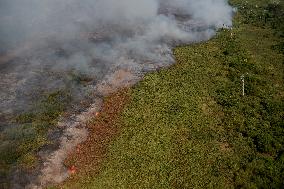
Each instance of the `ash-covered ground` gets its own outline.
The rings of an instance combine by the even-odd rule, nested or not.
[[[123,0],[119,1],[111,0],[41,0],[0,0],[0,124],[1,138],[0,153],[5,151],[6,144],[15,140],[8,136],[12,129],[22,126],[15,122],[15,116],[34,110],[35,104],[44,95],[55,91],[68,89],[72,97],[72,101],[68,111],[71,115],[63,117],[56,127],[60,134],[56,136],[57,146],[53,150],[42,148],[40,152],[41,164],[37,167],[35,172],[25,175],[17,170],[12,172],[12,187],[17,188],[40,188],[47,185],[63,181],[68,175],[63,162],[69,151],[87,136],[83,124],[93,112],[98,110],[102,97],[111,93],[121,87],[132,85],[141,79],[144,74],[175,63],[171,49],[177,45],[200,42],[211,38],[219,28],[231,26],[233,10],[225,0],[171,0]],[[89,107],[80,104],[84,100],[88,102]],[[8,179],[7,175],[2,176],[2,180]],[[6,164],[0,161],[0,165]]]

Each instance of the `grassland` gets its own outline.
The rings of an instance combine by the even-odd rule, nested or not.
[[[71,99],[70,93],[64,90],[61,90],[43,95],[41,99],[35,102],[33,110],[27,112],[16,116],[13,121],[15,126],[7,128],[1,133],[0,138],[1,143],[0,148],[0,188],[9,188],[9,177],[11,168],[16,167],[28,170],[36,167],[38,162],[37,152],[44,146],[51,143],[47,138],[47,134],[48,130],[54,128],[57,122],[59,117],[66,109]]]
[[[231,0],[231,4],[239,9],[234,20],[234,28],[230,30],[224,29],[218,32],[216,37],[205,43],[187,46],[177,47],[174,51],[177,63],[170,68],[149,74],[128,93],[130,100],[115,122],[120,123],[108,126],[118,128],[120,133],[107,147],[107,156],[98,170],[94,171],[88,170],[83,174],[79,173],[61,187],[66,188],[96,188],[100,189],[119,188],[264,188],[284,188],[284,126],[283,122],[284,108],[284,91],[283,38],[284,8],[283,1]],[[245,80],[245,96],[242,95],[242,75]]]

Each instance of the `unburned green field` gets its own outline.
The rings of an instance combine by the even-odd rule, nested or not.
[[[79,178],[76,184],[65,186],[77,188],[220,188],[282,188],[284,184],[284,132],[283,115],[284,111],[283,54],[283,3],[275,1],[251,1],[232,0],[231,3],[239,9],[234,20],[234,28],[230,30],[221,30],[215,38],[205,43],[187,46],[179,47],[174,50],[177,64],[168,69],[147,75],[144,80],[131,90],[131,100],[121,115],[121,133],[109,147],[107,157],[103,164],[99,175],[90,173],[86,176]],[[245,80],[245,96],[242,96],[242,75]]]

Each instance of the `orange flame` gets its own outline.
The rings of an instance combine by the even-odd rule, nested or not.
[[[76,172],[76,168],[73,164],[69,169],[70,174],[75,174]]]

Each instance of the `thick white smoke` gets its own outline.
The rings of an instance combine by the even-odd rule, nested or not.
[[[0,35],[1,41],[9,45],[12,41],[15,45],[18,42],[33,40],[55,35],[62,38],[73,37],[86,30],[93,32],[103,27],[109,27],[116,32],[112,36],[121,37],[119,32],[131,32],[142,36],[146,31],[149,36],[148,40],[158,40],[168,34],[173,38],[179,39],[186,36],[177,26],[177,21],[174,16],[181,15],[190,15],[192,21],[198,21],[208,28],[218,28],[224,25],[231,26],[232,9],[225,0],[202,0],[198,1],[194,0],[124,0],[64,0],[0,0]],[[149,29],[156,30],[150,34]],[[164,12],[167,16],[160,14]]]
[[[213,36],[218,28],[232,26],[232,9],[225,0],[118,0],[16,0],[0,0],[0,56],[2,67],[0,86],[0,111],[3,107],[7,111],[7,107],[12,107],[22,95],[14,98],[13,94],[25,94],[29,91],[34,91],[34,85],[48,85],[44,88],[53,88],[59,81],[50,81],[46,83],[46,72],[67,72],[71,70],[75,70],[94,77],[98,80],[102,80],[117,68],[125,68],[135,73],[150,70],[173,63],[171,52],[172,46],[184,43],[196,42],[208,39]],[[25,100],[21,100],[21,108],[25,104]],[[13,81],[13,87],[7,81]],[[15,60],[16,56],[23,60]]]

